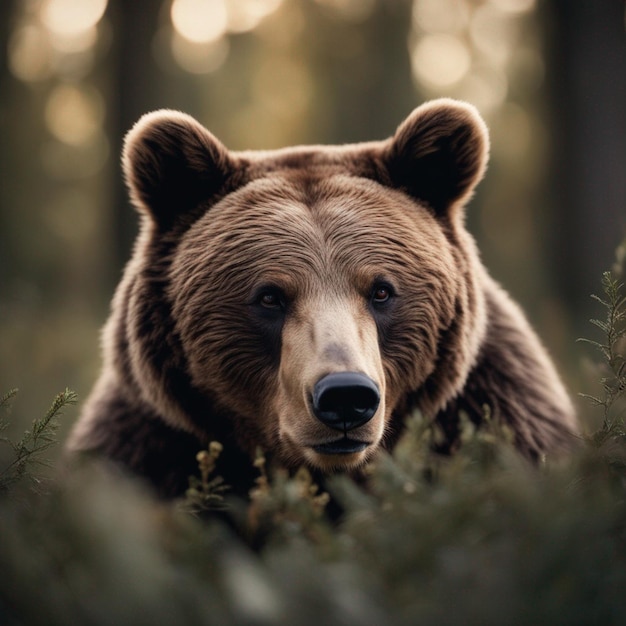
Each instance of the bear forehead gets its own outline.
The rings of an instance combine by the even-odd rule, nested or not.
[[[352,282],[369,282],[374,275],[384,276],[402,271],[423,272],[441,266],[450,269],[449,244],[436,220],[429,211],[400,191],[387,188],[376,182],[344,173],[321,172],[314,168],[306,172],[290,169],[259,178],[225,197],[208,209],[190,230],[179,248],[179,267],[197,268],[196,277],[208,271],[220,281],[248,274],[250,281],[281,276],[293,284],[309,282],[312,277],[339,280],[342,274]]]
[[[365,254],[376,254],[377,249],[385,255],[414,250],[422,244],[440,245],[445,238],[437,221],[428,210],[402,192],[361,177],[312,168],[308,171],[296,170],[277,171],[271,176],[264,176],[229,194],[207,210],[190,234],[191,239],[211,240],[213,246],[226,249],[254,244],[270,251],[275,247],[277,254],[291,247],[310,253],[316,250],[327,249],[328,244],[339,244],[339,249],[362,249]]]
[[[209,228],[229,234],[263,233],[269,244],[271,234],[284,239],[291,234],[300,236],[310,244],[320,237],[325,240],[338,236],[350,235],[349,239],[356,241],[364,237],[389,237],[399,232],[407,239],[413,239],[417,235],[438,237],[442,231],[433,215],[416,201],[400,191],[386,187],[374,181],[342,172],[338,173],[325,169],[312,168],[308,170],[278,170],[271,175],[254,179],[243,187],[229,194],[206,212],[200,223],[202,229]]]

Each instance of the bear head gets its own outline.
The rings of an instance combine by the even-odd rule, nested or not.
[[[122,162],[131,196],[142,217],[141,232],[116,304],[124,321],[109,339],[117,345],[123,379],[132,380],[140,397],[165,423],[206,438],[232,438],[250,455],[258,445],[289,467],[303,463],[322,471],[356,468],[397,437],[402,417],[413,406],[432,416],[460,391],[477,356],[485,329],[485,306],[481,289],[482,270],[472,238],[465,232],[463,207],[485,171],[488,154],[488,131],[475,109],[468,104],[445,99],[418,107],[388,140],[343,146],[313,146],[261,152],[231,152],[193,118],[179,112],[161,111],[145,115],[127,135]]]

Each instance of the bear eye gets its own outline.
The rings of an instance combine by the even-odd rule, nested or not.
[[[260,306],[266,309],[277,311],[285,309],[285,300],[284,296],[280,290],[276,288],[266,288],[259,293],[257,297],[257,301]]]
[[[266,293],[260,296],[260,301],[261,305],[267,308],[275,308],[281,305],[277,294],[271,293]]]
[[[378,283],[374,285],[371,294],[371,303],[378,306],[386,304],[390,300],[393,295],[393,290],[391,286],[387,284],[383,283]]]

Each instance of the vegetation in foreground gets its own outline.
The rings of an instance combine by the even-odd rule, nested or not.
[[[75,395],[67,391],[58,396],[50,409],[17,443],[0,438],[0,624],[38,624],[392,624],[625,624],[626,616],[626,434],[624,420],[626,397],[626,304],[619,271],[603,277],[603,296],[598,298],[607,318],[595,321],[604,338],[593,343],[602,357],[599,393],[589,397],[603,423],[566,461],[531,467],[515,453],[497,422],[477,431],[467,422],[460,452],[449,459],[429,452],[436,433],[416,415],[408,420],[406,433],[392,455],[383,456],[370,468],[367,485],[359,485],[346,476],[335,477],[322,492],[304,469],[292,476],[267,471],[262,454],[254,461],[260,475],[248,502],[233,501],[213,469],[221,447],[215,443],[198,455],[199,475],[191,478],[188,496],[175,506],[156,501],[143,486],[103,465],[46,467],[46,450],[54,442],[56,420]],[[330,496],[346,511],[340,522],[330,520],[327,503]],[[16,393],[10,392],[0,402],[4,420]]]

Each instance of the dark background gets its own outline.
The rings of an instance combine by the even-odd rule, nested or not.
[[[300,143],[335,143],[385,138],[414,107],[431,97],[452,96],[476,103],[491,129],[492,157],[487,177],[469,207],[468,222],[490,270],[524,306],[574,391],[585,390],[585,360],[590,353],[574,340],[595,334],[586,320],[598,312],[588,295],[599,292],[601,271],[610,268],[626,224],[626,46],[624,2],[618,0],[269,0],[3,0],[0,13],[0,394],[16,386],[22,391],[14,407],[14,421],[20,428],[44,411],[54,394],[68,385],[85,398],[99,368],[98,333],[135,234],[135,216],[126,198],[118,166],[123,134],[143,112],[166,106],[193,114],[232,149],[271,148]]]

